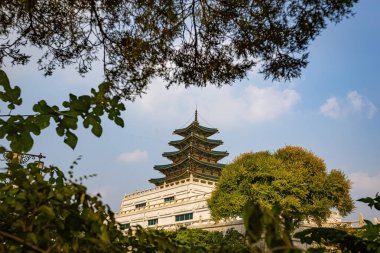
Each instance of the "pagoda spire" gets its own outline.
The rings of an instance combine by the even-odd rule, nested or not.
[[[201,126],[198,122],[198,112],[196,108],[194,116],[194,120],[191,124],[184,128],[174,130],[174,133],[182,137],[182,139],[174,141],[170,141],[169,145],[177,149],[176,151],[166,152],[163,153],[163,157],[167,158],[172,162],[169,164],[154,166],[154,169],[165,175],[164,177],[151,179],[150,182],[158,186],[167,183],[185,179],[192,177],[200,179],[204,179],[213,181],[217,181],[224,166],[225,165],[218,162],[229,154],[227,151],[216,151],[213,149],[224,143],[220,140],[209,139],[213,134],[218,133],[218,129]]]

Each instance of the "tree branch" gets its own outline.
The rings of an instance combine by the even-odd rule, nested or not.
[[[47,253],[48,251],[43,250],[36,246],[27,242],[23,239],[16,236],[0,230],[0,235],[17,242],[20,243],[37,252],[43,253]]]

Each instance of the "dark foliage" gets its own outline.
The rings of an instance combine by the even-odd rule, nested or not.
[[[202,0],[65,0],[58,1],[41,0],[12,0],[0,2],[0,68],[7,61],[13,64],[26,64],[30,58],[28,47],[32,46],[41,49],[42,55],[38,61],[40,69],[47,75],[51,75],[56,68],[74,64],[81,75],[90,71],[94,61],[102,60],[106,81],[111,83],[112,92],[130,100],[141,94],[151,79],[158,76],[164,79],[170,84],[177,84],[204,86],[210,84],[221,86],[244,77],[246,73],[259,63],[259,70],[266,78],[289,80],[300,76],[302,68],[307,65],[308,45],[326,26],[330,22],[338,22],[351,14],[351,9],[358,0],[217,0],[206,1]]]
[[[300,238],[301,242],[309,244],[316,243],[321,246],[322,251],[326,248],[322,245],[331,245],[338,248],[344,252],[379,253],[380,251],[380,224],[373,224],[369,221],[365,219],[365,224],[363,227],[351,229],[344,229],[346,230],[331,228],[313,228],[302,231],[295,234],[295,238]],[[380,210],[380,197],[377,193],[374,198],[368,197],[357,200],[368,204],[371,208],[374,207],[378,210]]]

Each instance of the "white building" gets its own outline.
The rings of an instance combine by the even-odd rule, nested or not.
[[[207,199],[209,199],[224,165],[217,162],[229,154],[225,151],[214,151],[213,149],[224,142],[208,138],[219,131],[214,128],[209,128],[199,125],[197,118],[197,112],[195,112],[195,118],[193,122],[185,128],[175,130],[174,133],[183,137],[181,140],[168,142],[169,144],[179,150],[172,152],[166,152],[162,155],[172,161],[170,164],[156,166],[153,168],[164,174],[164,177],[148,180],[157,187],[143,191],[125,195],[122,201],[120,209],[116,215],[116,219],[121,225],[122,229],[137,225],[147,228],[147,227],[169,229],[176,229],[183,226],[194,228],[202,228],[210,230],[222,230],[232,227],[239,230],[242,230],[242,219],[231,220],[215,224],[211,217],[207,204]]]
[[[199,228],[211,230],[225,231],[231,227],[243,233],[244,229],[242,218],[236,218],[215,223],[212,219],[207,203],[224,166],[225,165],[217,162],[228,155],[228,151],[216,151],[212,150],[224,142],[208,138],[219,131],[214,128],[209,128],[199,125],[196,110],[194,121],[186,128],[174,130],[174,134],[184,137],[180,140],[168,142],[170,145],[179,150],[176,151],[163,153],[163,156],[171,160],[170,164],[154,166],[154,169],[160,171],[165,177],[148,180],[156,186],[147,190],[125,195],[122,201],[119,212],[116,215],[116,221],[121,224],[121,229],[126,229],[132,226],[139,225],[145,228],[154,228],[172,230],[178,229],[180,227]],[[335,226],[342,222],[339,213],[333,212],[333,214],[324,226]],[[305,221],[301,227],[315,227],[315,223]]]

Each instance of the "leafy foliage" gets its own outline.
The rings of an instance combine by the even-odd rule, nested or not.
[[[358,201],[365,203],[367,203],[370,208],[371,208],[375,207],[374,208],[380,211],[380,194],[379,196],[378,192],[374,198],[368,197],[359,199]]]
[[[116,251],[117,246],[122,238],[115,225],[113,214],[108,207],[102,204],[98,196],[87,195],[85,187],[65,178],[63,174],[58,168],[52,167],[39,168],[36,164],[30,164],[25,168],[17,163],[10,163],[8,169],[0,174],[0,225],[1,229],[0,236],[3,242],[0,246],[2,252],[18,252],[38,248],[40,252],[79,252],[84,248],[89,252],[93,251],[102,252]]]
[[[118,0],[102,1],[98,0],[60,1],[38,0],[1,1],[0,8],[0,67],[6,59],[15,64],[26,64],[31,56],[24,49],[28,46],[34,46],[44,51],[42,56],[38,61],[39,67],[48,76],[57,68],[75,64],[80,74],[89,72],[94,61],[102,60],[106,82],[112,82],[112,92],[129,99],[141,94],[150,80],[155,77],[161,77],[171,84],[180,84],[202,86],[209,84],[220,86],[241,78],[259,62],[263,74],[267,78],[288,80],[300,76],[302,70],[307,64],[309,42],[314,39],[329,22],[338,22],[351,14],[351,9],[358,0],[296,0],[254,0],[246,1],[238,0],[222,1],[168,0],[152,1],[130,0]]]
[[[316,243],[319,245],[334,245],[339,248],[344,252],[359,252],[363,253],[367,252],[380,253],[380,224],[373,224],[369,221],[365,219],[366,226],[354,229],[344,230],[332,228],[313,228],[302,231],[295,234],[295,238],[300,238],[301,242],[309,244]],[[375,198],[368,197],[357,200],[366,203],[372,208],[374,206],[378,210],[380,210],[380,196],[376,194]],[[323,251],[325,248],[322,246],[320,247]]]
[[[108,206],[102,203],[99,195],[91,196],[86,191],[86,187],[82,185],[80,181],[74,180],[72,171],[69,172],[70,177],[66,178],[61,170],[53,166],[41,168],[38,164],[32,163],[25,167],[19,164],[15,158],[0,175],[0,252],[106,252],[129,252],[133,251],[144,252],[189,252],[186,248],[167,238],[164,232],[147,230],[137,227],[126,236],[118,229],[113,213]]]
[[[335,170],[328,174],[323,160],[306,150],[300,147],[287,146],[278,150],[273,154],[268,152],[246,153],[241,155],[223,169],[219,182],[208,203],[213,217],[217,219],[232,217],[242,215],[244,208],[247,204],[256,204],[265,210],[272,210],[282,217],[286,230],[290,232],[304,220],[309,219],[319,223],[326,219],[330,213],[330,209],[335,207],[344,215],[350,212],[353,208],[353,202],[349,194],[350,184],[342,172]]]
[[[302,252],[302,250],[294,246],[291,235],[287,230],[283,220],[280,215],[280,209],[275,207],[272,210],[254,203],[248,203],[245,207],[243,215],[245,228],[246,228],[246,236],[249,242],[252,245],[251,252],[259,253],[264,252],[268,252],[268,248],[272,252]]]
[[[351,14],[351,9],[356,0],[306,0],[214,1],[174,0],[164,1],[118,0],[60,1],[38,0],[0,1],[0,68],[9,60],[12,64],[27,64],[31,57],[25,47],[34,45],[44,53],[38,61],[40,70],[50,76],[56,68],[75,64],[82,75],[91,70],[92,63],[102,58],[105,81],[99,85],[98,90],[92,89],[90,95],[76,96],[72,94],[61,106],[49,105],[43,100],[35,104],[31,115],[15,115],[11,113],[22,104],[21,88],[11,86],[6,74],[0,69],[0,98],[7,106],[10,112],[0,118],[0,139],[7,139],[13,152],[28,152],[32,147],[34,138],[53,121],[56,125],[56,131],[72,149],[76,146],[78,139],[75,134],[79,121],[97,137],[102,134],[101,119],[105,114],[119,126],[125,125],[120,115],[125,109],[121,99],[133,99],[144,92],[149,81],[155,77],[162,77],[169,85],[176,84],[203,86],[210,84],[220,87],[242,78],[259,63],[265,78],[289,80],[300,76],[302,68],[307,65],[308,45],[330,21],[337,22]],[[204,238],[188,245],[181,242],[188,232],[178,232],[178,242],[162,231],[143,230],[139,227],[125,237],[117,228],[112,212],[100,200],[99,196],[88,196],[85,186],[65,177],[57,167],[40,168],[33,163],[24,168],[14,159],[0,175],[0,252],[192,252],[196,249],[211,249],[209,245],[203,246],[203,240],[219,243],[214,252],[246,252],[242,237],[231,231],[223,237],[219,234],[199,232],[190,232],[192,238]],[[295,213],[296,220],[307,212],[298,212],[299,198],[306,194],[303,189],[292,188],[298,181],[288,181],[286,169],[273,176],[262,170],[255,179],[264,197],[274,196],[275,204],[280,203],[285,218]],[[237,191],[233,186],[224,186],[230,193],[232,205],[228,208],[221,206],[219,216],[240,213],[247,202],[252,200],[253,184],[240,177],[234,182],[243,183]],[[260,166],[269,166],[273,172],[279,158],[263,152]],[[277,215],[273,226],[266,226],[264,230],[279,231]],[[274,207],[273,203],[262,201],[259,208]],[[281,244],[284,237],[273,234],[272,239]],[[335,187],[343,197],[347,188],[344,183],[342,188]],[[330,202],[323,200],[319,205],[323,212]],[[345,177],[338,172],[335,176],[345,183]],[[243,175],[250,176],[244,167],[239,168]],[[350,207],[342,205],[338,209],[350,211]],[[339,198],[331,196],[330,201],[335,203]],[[276,196],[270,186],[280,191]],[[229,198],[221,197],[226,203]],[[5,149],[0,147],[1,154]]]
[[[0,69],[0,93],[0,98],[3,102],[8,104],[10,111],[9,115],[2,115],[6,120],[0,118],[0,139],[6,138],[10,143],[10,148],[16,152],[27,152],[33,147],[33,139],[32,134],[36,136],[40,134],[42,130],[50,126],[51,121],[56,122],[56,131],[58,135],[64,137],[64,142],[74,149],[77,143],[78,139],[74,132],[78,127],[78,120],[82,119],[84,128],[91,127],[91,131],[95,136],[100,137],[102,133],[101,118],[104,114],[118,125],[124,127],[124,121],[120,116],[125,107],[118,96],[109,97],[109,93],[111,84],[106,82],[100,84],[97,90],[91,88],[91,95],[87,95],[77,96],[70,93],[68,101],[64,101],[61,108],[55,105],[49,106],[46,101],[42,100],[37,103],[32,107],[35,114],[27,115],[11,115],[12,111],[18,106],[22,104],[21,91],[17,85],[13,89],[5,72]]]
[[[167,232],[169,238],[171,238],[180,245],[187,248],[189,252],[226,252],[245,253],[250,252],[248,247],[246,243],[245,237],[237,231],[233,229],[227,230],[224,235],[222,232],[201,230],[202,229],[180,229],[174,232]]]
[[[65,177],[61,170],[55,167],[41,167],[33,162],[26,167],[21,166],[15,158],[8,166],[6,170],[0,173],[0,242],[0,252],[110,252],[249,252],[243,236],[234,230],[227,231],[225,235],[219,232],[210,232],[202,230],[181,230],[174,232],[168,232],[156,230],[145,230],[138,226],[124,234],[119,230],[112,211],[100,201],[100,195],[92,196],[86,193],[86,188],[80,181],[73,179],[73,171],[69,171],[69,178]]]

